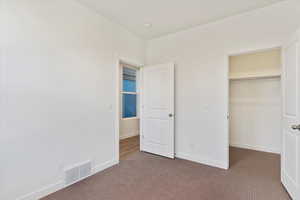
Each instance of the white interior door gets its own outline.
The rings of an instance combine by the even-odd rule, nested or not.
[[[163,64],[151,66],[146,66],[141,69],[141,111],[140,116],[141,120],[140,133],[140,145],[141,151],[147,152],[167,157],[174,158],[174,65],[172,62],[167,64]]]
[[[300,117],[300,97],[299,99],[300,91],[300,55],[299,36],[297,36],[286,45],[283,49],[283,72],[282,76],[283,96],[283,121],[282,126],[283,130],[281,164],[281,179],[283,184],[288,192],[292,198],[296,200],[300,199],[299,185],[300,175]]]

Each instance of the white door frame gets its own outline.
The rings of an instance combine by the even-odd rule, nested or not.
[[[121,64],[127,64],[131,66],[133,66],[140,69],[141,68],[142,68],[144,64],[134,61],[131,60],[126,58],[122,58],[118,56],[116,56],[116,69],[115,67],[116,80],[115,85],[116,83],[116,88],[115,92],[116,96],[115,102],[116,108],[114,112],[114,123],[115,131],[114,136],[115,134],[114,143],[114,159],[118,164],[120,160],[119,155],[120,146],[119,148],[120,134],[120,123],[121,103],[121,97],[120,93],[121,89],[120,87],[121,85],[120,83],[122,75],[121,74],[122,70],[121,68]],[[139,105],[140,107],[140,102]]]
[[[281,183],[282,183],[289,194],[291,198],[295,198],[295,200],[300,198],[300,193],[298,190],[298,182],[299,174],[298,170],[299,168],[299,164],[298,157],[296,157],[296,175],[295,173],[296,178],[295,183],[292,177],[289,177],[288,171],[285,166],[286,152],[286,148],[285,150],[286,145],[285,140],[286,142],[286,135],[288,135],[283,132],[287,131],[293,128],[289,127],[287,130],[287,126],[293,125],[295,124],[291,121],[291,125],[286,118],[290,118],[289,119],[294,122],[295,117],[297,122],[294,123],[298,123],[298,103],[296,106],[296,114],[293,119],[292,115],[287,114],[286,109],[286,95],[285,91],[286,87],[285,88],[286,81],[282,81],[282,89],[283,103],[282,101],[283,108],[282,119],[283,123],[282,130],[282,143],[280,144],[284,145],[281,147],[282,151],[281,168]],[[284,76],[284,79],[286,79],[286,72],[287,74],[286,67],[287,63],[286,62],[286,49],[290,47],[290,45],[296,44],[297,46],[297,53],[296,57],[297,61],[296,60],[298,68],[299,61],[299,35],[299,31],[290,38],[290,39],[286,41],[285,45],[283,47],[284,51],[282,51],[282,55],[284,68],[283,68],[282,72]],[[299,89],[297,86],[296,91],[296,99],[298,100],[299,95],[298,94]],[[296,152],[298,148],[298,140],[296,140]],[[298,69],[297,67],[296,72],[296,73],[298,73]],[[297,78],[299,79],[298,74],[297,74]],[[297,131],[296,135],[299,136]],[[297,80],[297,84],[299,80],[297,79]],[[289,133],[292,134],[294,133]]]
[[[226,125],[227,125],[226,129],[227,133],[227,138],[226,142],[227,150],[227,169],[231,168],[230,167],[230,130],[229,132],[230,126],[230,83],[230,57],[233,56],[260,52],[269,50],[276,49],[280,48],[282,51],[282,46],[278,46],[274,45],[276,46],[269,46],[256,49],[246,49],[233,52],[230,53],[226,55],[225,62],[227,67],[226,68],[227,77],[226,86],[226,96],[227,114],[226,118],[228,119]],[[281,94],[281,99],[283,98],[282,95],[282,91]]]

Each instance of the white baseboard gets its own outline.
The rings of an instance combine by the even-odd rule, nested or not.
[[[229,167],[228,163],[226,162],[215,160],[210,159],[188,154],[186,153],[178,152],[180,153],[176,153],[176,157],[181,159],[188,160],[194,162],[195,162],[206,165],[223,169],[228,169]]]
[[[60,190],[68,186],[66,185],[65,185],[63,180],[61,180],[57,182],[41,188],[35,191],[22,196],[16,199],[17,200],[37,200],[46,196],[50,194]],[[114,160],[110,160],[112,161],[108,161],[102,164],[97,165],[94,167],[93,167],[91,176],[106,169],[118,164],[118,161]]]
[[[111,160],[113,161],[108,161],[102,164],[97,165],[93,168],[92,173],[93,175],[106,169],[118,164],[120,162],[116,160]]]
[[[16,199],[19,200],[37,200],[50,194],[60,190],[64,188],[64,184],[63,180],[61,180],[57,182],[41,188],[33,192],[27,194]]]
[[[131,132],[133,133],[120,134],[120,140],[132,137],[139,135],[139,132]]]
[[[281,153],[280,150],[268,148],[268,147],[259,146],[244,144],[235,143],[231,143],[230,146],[240,148],[248,149],[252,150],[265,152],[279,154]]]

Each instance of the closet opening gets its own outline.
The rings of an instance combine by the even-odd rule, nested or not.
[[[229,163],[230,167],[238,163],[238,158],[243,159],[249,155],[258,156],[263,152],[271,153],[270,156],[280,156],[281,148],[281,114],[282,110],[281,97],[281,48],[268,49],[234,55],[229,56],[229,105],[228,114],[229,132]],[[234,160],[230,158],[235,153]]]

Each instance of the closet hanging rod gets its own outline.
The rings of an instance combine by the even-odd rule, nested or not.
[[[232,76],[228,78],[231,80],[238,80],[249,79],[247,80],[251,79],[249,80],[253,79],[257,79],[272,78],[280,78],[281,76],[281,74],[273,74],[271,75],[258,75],[252,76],[254,75],[250,76],[252,75],[246,76]]]

